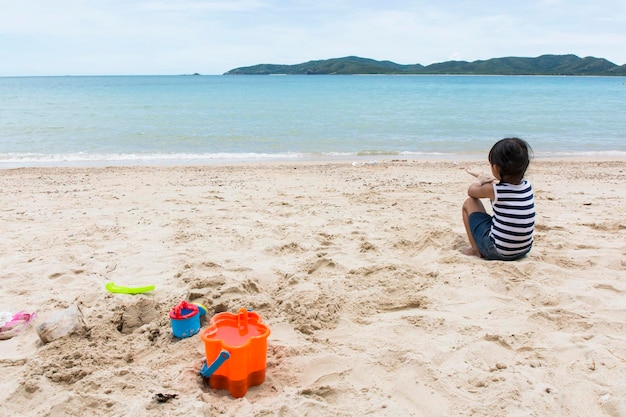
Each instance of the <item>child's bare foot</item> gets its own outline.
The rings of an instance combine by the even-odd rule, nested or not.
[[[464,247],[460,249],[460,252],[468,256],[476,256],[481,257],[480,253],[478,253],[470,246],[466,247]]]

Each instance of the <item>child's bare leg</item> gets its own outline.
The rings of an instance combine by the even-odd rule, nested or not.
[[[464,203],[462,208],[462,212],[463,220],[465,228],[471,247],[466,249],[469,249],[461,251],[467,255],[472,255],[482,257],[478,249],[475,241],[471,232],[469,222],[469,214],[476,212],[486,212],[486,211],[482,203],[479,199],[474,198],[470,198],[466,199]]]

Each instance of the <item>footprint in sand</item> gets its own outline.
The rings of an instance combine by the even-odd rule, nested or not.
[[[321,270],[330,268],[332,269],[336,267],[336,266],[335,262],[330,259],[322,258],[313,263],[306,268],[307,274],[311,275],[312,274]]]

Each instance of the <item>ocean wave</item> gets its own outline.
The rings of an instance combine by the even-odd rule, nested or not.
[[[573,151],[551,152],[535,152],[535,157],[542,157],[546,158],[557,157],[604,157],[608,158],[613,157],[617,157],[621,158],[626,157],[626,151],[614,150],[609,150],[605,151]]]
[[[0,167],[9,168],[47,166],[52,167],[75,166],[97,166],[162,165],[175,165],[229,163],[296,161],[321,160],[329,159],[338,160],[360,159],[375,157],[403,157],[411,159],[442,158],[478,158],[486,156],[476,152],[460,152],[456,153],[404,151],[398,152],[376,151],[360,151],[358,152],[330,152],[308,153],[289,152],[283,153],[204,153],[200,154],[188,153],[107,153],[103,154],[95,153],[42,154],[34,153],[8,153],[0,154]],[[606,158],[626,158],[626,151],[610,151],[536,152],[534,157],[541,158],[597,157]]]
[[[303,154],[295,153],[272,154],[266,153],[205,153],[201,154],[185,153],[123,153],[91,154],[90,153],[53,154],[17,153],[0,154],[0,164],[14,166],[47,166],[86,165],[123,165],[168,164],[214,162],[279,160],[303,158]]]

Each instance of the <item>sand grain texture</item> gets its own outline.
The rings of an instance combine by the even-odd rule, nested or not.
[[[90,333],[42,344],[32,326],[12,339],[0,341],[0,415],[29,416],[185,416],[189,415],[284,416],[626,416],[626,161],[533,160],[528,176],[535,188],[538,215],[535,246],[529,257],[513,263],[483,261],[458,252],[467,242],[461,219],[461,205],[471,178],[464,169],[489,169],[482,162],[436,162],[393,160],[357,167],[343,162],[194,167],[78,168],[0,170],[1,311],[36,310],[40,322],[76,302],[81,306]],[[260,313],[270,329],[266,381],[239,400],[202,386],[198,373],[205,356],[200,338],[173,339],[167,312],[182,299],[200,302],[213,312],[249,307]],[[109,293],[103,287],[109,280],[121,285],[156,284],[155,292],[135,296]],[[167,402],[156,402],[155,394],[177,394]]]

